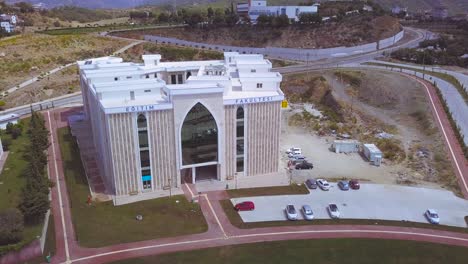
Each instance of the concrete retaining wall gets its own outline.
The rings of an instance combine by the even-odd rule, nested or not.
[[[228,51],[236,51],[240,53],[251,54],[262,54],[273,58],[308,61],[317,60],[325,58],[349,56],[351,55],[370,52],[385,48],[390,46],[402,39],[404,35],[404,31],[401,31],[393,36],[376,42],[350,47],[340,47],[321,49],[298,49],[290,48],[268,47],[262,48],[233,46],[225,45],[209,44],[189,41],[172,38],[163,37],[151,35],[145,35],[144,39],[151,42],[175,45],[219,51],[221,52]]]

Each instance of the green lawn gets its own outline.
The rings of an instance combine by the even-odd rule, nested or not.
[[[228,196],[232,198],[245,197],[256,196],[277,195],[282,195],[303,194],[307,194],[310,192],[304,184],[296,185],[298,184],[292,184],[288,186],[261,187],[257,188],[237,189],[227,190]]]
[[[72,218],[78,242],[82,247],[100,247],[120,243],[138,241],[204,232],[207,230],[207,225],[198,204],[194,204],[186,200],[184,196],[176,196],[156,199],[118,206],[114,206],[111,202],[95,203],[91,206],[87,206],[86,202],[89,191],[76,143],[70,134],[68,128],[62,128],[58,130],[58,135],[64,168],[65,176],[71,204]],[[143,215],[143,221],[134,220],[137,214]]]
[[[0,211],[17,207],[20,201],[21,192],[27,180],[23,176],[24,170],[26,169],[27,163],[24,156],[29,145],[29,139],[26,132],[29,119],[24,119],[21,121],[23,124],[23,134],[13,141],[10,147],[9,154],[2,171],[0,175]],[[14,245],[4,246],[0,246],[0,255],[6,251],[13,249],[18,249],[34,240],[36,237],[41,235],[42,227],[42,223],[35,225],[24,225],[23,240]],[[1,137],[3,141],[11,138],[11,136],[4,133],[6,132],[2,130]]]
[[[51,214],[49,218],[48,228],[47,230],[46,239],[44,247],[44,251],[43,256],[41,256],[26,262],[25,264],[37,264],[44,263],[45,259],[46,256],[50,254],[51,256],[55,255],[56,251],[55,229],[53,215]]]
[[[221,200],[220,202],[222,207],[231,223],[235,226],[242,229],[266,227],[283,226],[308,225],[346,225],[350,224],[355,225],[370,225],[401,226],[406,227],[427,228],[457,232],[468,233],[468,228],[456,227],[440,225],[434,225],[422,223],[397,221],[381,220],[357,219],[316,219],[312,221],[278,221],[256,222],[249,222],[247,223],[243,222],[237,211],[233,209],[233,206],[230,200]]]
[[[10,146],[9,156],[6,161],[2,172],[0,175],[0,192],[0,211],[10,208],[15,207],[19,204],[21,191],[26,182],[25,178],[22,176],[27,165],[27,162],[24,157],[25,152],[29,145],[29,138],[25,132],[15,140],[13,140]],[[4,133],[1,134],[2,141],[12,138]]]
[[[421,263],[442,264],[464,264],[468,258],[468,252],[467,248],[437,244],[397,240],[359,239],[319,239],[315,240],[299,240],[268,242],[228,246],[199,250],[166,254],[113,262],[113,264],[158,264],[169,263],[173,264],[180,263],[202,264],[209,263],[237,264],[252,263],[282,263],[307,264],[311,263],[330,264],[334,263],[383,264],[417,264]]]

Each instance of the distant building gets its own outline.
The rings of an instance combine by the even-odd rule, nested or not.
[[[249,11],[250,2],[246,3],[237,3],[236,8],[237,14],[241,16],[247,16]]]
[[[17,23],[17,19],[16,15],[2,14],[0,14],[0,27],[5,31],[9,33],[11,33],[15,31],[15,28]]]
[[[392,14],[396,14],[397,15],[401,13],[402,12],[408,13],[407,10],[408,12],[408,8],[406,7],[394,6],[391,10]]]
[[[431,12],[432,18],[439,19],[444,19],[448,17],[448,11],[447,7],[443,6],[444,5],[440,5],[435,7],[434,7]]]
[[[37,10],[38,11],[47,9],[46,4],[41,2],[39,3],[34,4],[31,6],[35,9],[33,10]]]
[[[258,16],[262,15],[262,14],[270,16],[274,16],[287,15],[290,20],[298,21],[301,13],[312,13],[314,14],[318,12],[318,3],[310,6],[267,6],[267,0],[261,0],[257,1],[251,0],[248,4],[248,14],[252,23],[256,23]],[[241,10],[244,10],[245,6],[241,5]]]
[[[365,4],[362,9],[363,11],[372,12],[373,12],[373,7],[369,5],[367,5]]]

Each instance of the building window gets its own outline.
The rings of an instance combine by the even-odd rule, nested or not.
[[[151,158],[149,150],[149,142],[147,120],[144,114],[139,114],[137,118],[138,141],[139,143],[140,159],[141,173],[143,190],[148,190],[152,189],[151,161]]]
[[[146,74],[145,78],[148,79],[150,78],[149,74]]]
[[[176,84],[177,83],[176,80],[176,75],[172,74],[174,75],[171,75],[171,84]]]
[[[244,108],[241,106],[237,108],[236,113],[236,172],[243,172],[244,170],[244,141],[245,143],[244,136],[244,127],[245,123],[244,114]]]
[[[144,90],[145,93],[151,92],[151,90]]]
[[[256,73],[256,69],[251,69],[251,73]]]
[[[183,165],[187,165],[217,161],[218,159],[218,134],[216,121],[207,108],[200,103],[197,103],[187,114],[184,120],[181,131],[182,151],[182,161]]]
[[[177,80],[178,84],[182,84],[183,82],[183,74],[178,74],[177,76]]]
[[[130,98],[131,100],[135,100],[135,92],[134,91],[130,91]]]
[[[263,84],[261,83],[257,83],[257,88],[263,88]]]
[[[186,78],[187,79],[192,75],[190,71],[188,73],[187,71]]]
[[[126,76],[126,79],[132,79],[132,76]]]

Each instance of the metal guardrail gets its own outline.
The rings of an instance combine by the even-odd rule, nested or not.
[[[40,111],[57,107],[62,107],[67,105],[78,104],[82,104],[81,92],[75,92],[77,93],[70,94],[38,102],[30,104],[4,110],[0,112],[0,115],[16,114],[20,116],[27,115],[31,113],[31,109],[35,111]]]

